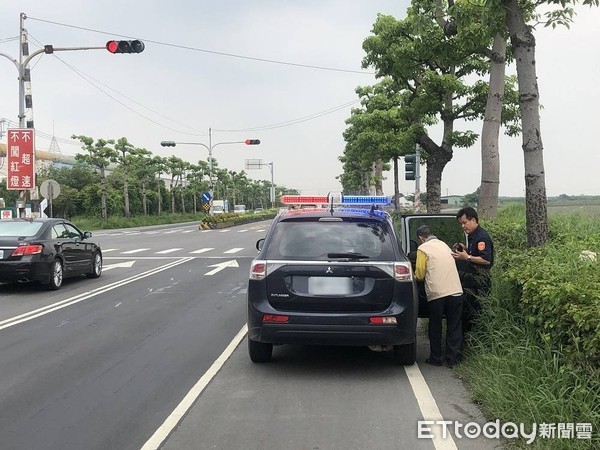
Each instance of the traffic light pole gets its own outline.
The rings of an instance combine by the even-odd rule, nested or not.
[[[214,196],[213,175],[212,177],[213,171],[212,154],[215,147],[219,145],[230,144],[248,144],[248,140],[242,141],[231,141],[219,142],[212,145],[212,131],[209,127],[209,141],[208,145],[198,142],[183,142],[165,141],[161,141],[161,146],[166,147],[173,147],[177,145],[200,145],[208,150],[209,184],[209,191],[211,198],[211,203]],[[260,140],[255,140],[253,144],[249,145],[256,145],[260,143]],[[212,207],[210,213],[212,216]]]
[[[417,211],[420,209],[420,148],[418,144],[416,146],[415,176],[415,195],[414,206]]]

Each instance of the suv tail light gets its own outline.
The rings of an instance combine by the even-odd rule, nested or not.
[[[263,280],[266,276],[266,262],[264,261],[254,261],[251,266],[249,279],[254,280]]]
[[[411,267],[409,262],[403,263],[405,262],[396,262],[394,265],[394,278],[398,281],[412,281],[412,274]]]
[[[15,257],[18,256],[22,256],[38,254],[42,253],[43,247],[43,245],[35,244],[37,245],[21,245],[16,248],[13,252],[11,256]]]

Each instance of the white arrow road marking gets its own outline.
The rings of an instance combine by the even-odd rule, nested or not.
[[[227,261],[207,266],[208,267],[214,267],[216,268],[204,274],[205,275],[213,275],[217,273],[227,267],[231,267],[238,268],[239,266],[236,260],[229,260],[231,261]]]
[[[112,270],[110,269],[119,268],[127,268],[132,267],[132,265],[136,262],[134,261],[127,261],[125,262],[117,263],[103,266],[103,271]]]

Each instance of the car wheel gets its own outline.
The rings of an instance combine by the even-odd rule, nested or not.
[[[262,363],[271,361],[272,355],[273,345],[271,344],[255,341],[248,339],[248,345],[249,355],[251,360],[256,363]]]
[[[93,255],[92,260],[92,272],[85,274],[89,278],[97,278],[101,276],[102,272],[102,257],[99,252],[95,252]]]
[[[416,360],[416,349],[417,347],[416,336],[415,339],[412,343],[402,345],[398,345],[394,346],[393,352],[394,356],[394,360],[401,365],[413,365]]]
[[[51,269],[51,273],[48,285],[48,290],[58,290],[62,286],[63,280],[63,265],[61,260],[57,258],[53,261]]]

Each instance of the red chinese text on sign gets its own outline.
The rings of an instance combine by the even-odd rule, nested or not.
[[[35,165],[34,142],[34,129],[7,129],[7,189],[12,190],[18,190],[33,189],[35,186]]]

